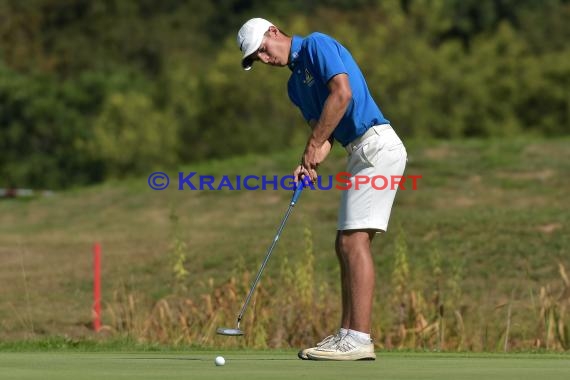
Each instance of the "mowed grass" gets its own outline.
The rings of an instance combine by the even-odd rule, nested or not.
[[[18,380],[119,379],[127,380],[154,379],[230,379],[234,380],[279,379],[389,379],[393,380],[406,379],[444,380],[491,379],[511,380],[533,379],[566,380],[570,371],[570,361],[560,356],[546,355],[513,355],[405,354],[381,353],[375,362],[319,362],[298,360],[292,351],[201,351],[197,352],[148,352],[92,353],[58,352],[0,353],[0,367],[2,371],[2,378]],[[219,355],[225,356],[226,366],[215,367],[214,358]]]
[[[28,200],[0,200],[0,339],[17,339],[52,335],[81,336],[90,335],[92,295],[91,249],[93,242],[101,242],[103,251],[103,303],[112,302],[118,290],[138,294],[151,303],[174,293],[173,250],[175,230],[187,245],[185,267],[189,273],[184,282],[184,292],[200,306],[199,295],[224,282],[240,267],[256,271],[290,200],[291,192],[286,190],[250,191],[178,191],[175,182],[177,172],[230,177],[252,175],[287,175],[298,162],[301,150],[291,150],[266,156],[249,156],[202,163],[168,171],[173,182],[167,191],[150,190],[145,176],[56,193],[53,197]],[[522,138],[508,140],[406,141],[410,161],[405,174],[423,175],[417,191],[399,191],[388,233],[376,239],[373,249],[377,272],[377,294],[385,304],[390,300],[395,240],[401,230],[406,236],[410,274],[410,287],[429,295],[433,285],[431,261],[434,249],[440,253],[444,281],[458,268],[456,281],[461,290],[461,308],[464,318],[490,325],[487,333],[498,337],[505,324],[506,309],[497,307],[513,299],[511,336],[513,341],[532,340],[537,332],[538,307],[527,307],[536,301],[540,287],[559,283],[558,262],[570,268],[570,219],[568,193],[570,186],[570,138],[554,140]],[[304,230],[311,229],[314,242],[316,286],[320,282],[337,283],[338,270],[334,249],[337,210],[340,191],[305,191],[287,225],[264,275],[279,284],[279,269],[285,257],[294,264],[305,251]],[[344,169],[345,153],[338,147],[319,171],[326,177]],[[391,318],[380,307],[375,320]],[[174,214],[178,220],[176,228],[172,220]],[[479,346],[485,350],[498,347]]]

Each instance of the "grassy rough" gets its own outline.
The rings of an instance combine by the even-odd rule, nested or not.
[[[418,191],[400,191],[392,217],[389,233],[375,240],[374,249],[377,273],[376,331],[382,347],[398,346],[398,314],[392,284],[399,232],[405,233],[408,276],[407,311],[415,310],[414,323],[432,325],[437,316],[437,304],[444,305],[448,333],[456,338],[448,346],[468,350],[502,350],[509,302],[511,306],[510,347],[546,347],[549,326],[544,326],[542,289],[553,298],[562,284],[558,263],[570,269],[569,252],[570,220],[567,191],[570,186],[570,152],[567,139],[553,140],[523,138],[513,140],[407,141],[409,160],[407,174],[422,174]],[[0,278],[0,337],[5,340],[61,335],[74,338],[89,337],[91,297],[91,244],[99,240],[103,247],[103,278],[104,322],[109,324],[117,302],[126,310],[139,310],[143,316],[130,316],[144,324],[151,309],[174,297],[191,300],[199,311],[208,306],[204,295],[215,296],[214,292],[236,275],[236,302],[226,307],[233,318],[249,283],[242,273],[254,274],[291,197],[289,191],[177,191],[174,185],[162,192],[150,190],[144,177],[63,192],[48,198],[28,200],[4,200],[0,202]],[[268,291],[288,280],[279,275],[301,270],[293,264],[306,261],[306,230],[310,233],[315,268],[310,274],[317,296],[323,284],[329,285],[330,298],[315,300],[326,303],[328,320],[302,337],[307,344],[336,322],[337,268],[333,247],[339,191],[305,191],[285,230],[264,276]],[[267,157],[249,156],[188,166],[180,171],[214,175],[286,175],[297,162],[300,152],[291,150]],[[321,175],[333,175],[344,168],[344,154],[338,147],[321,169]],[[182,258],[188,275],[179,280],[173,272],[173,252]],[[438,346],[432,335],[423,338],[415,333],[413,347]],[[267,321],[279,311],[269,309],[259,315]],[[407,331],[415,326],[408,320]],[[172,215],[178,216],[174,227]]]

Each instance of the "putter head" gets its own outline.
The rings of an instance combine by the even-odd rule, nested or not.
[[[244,335],[244,333],[241,329],[237,328],[219,328],[216,330],[217,334],[229,336],[240,336]]]

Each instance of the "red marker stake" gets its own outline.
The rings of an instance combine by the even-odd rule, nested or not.
[[[101,323],[101,312],[100,308],[101,294],[101,281],[100,277],[101,271],[101,248],[99,243],[95,243],[93,247],[93,259],[94,281],[94,285],[93,292],[94,296],[93,311],[93,327],[96,332],[100,331]]]

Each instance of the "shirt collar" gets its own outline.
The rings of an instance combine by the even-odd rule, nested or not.
[[[292,39],[291,47],[290,52],[289,62],[288,66],[291,71],[293,71],[298,60],[299,60],[299,56],[303,39],[302,37],[298,36],[293,36]]]

